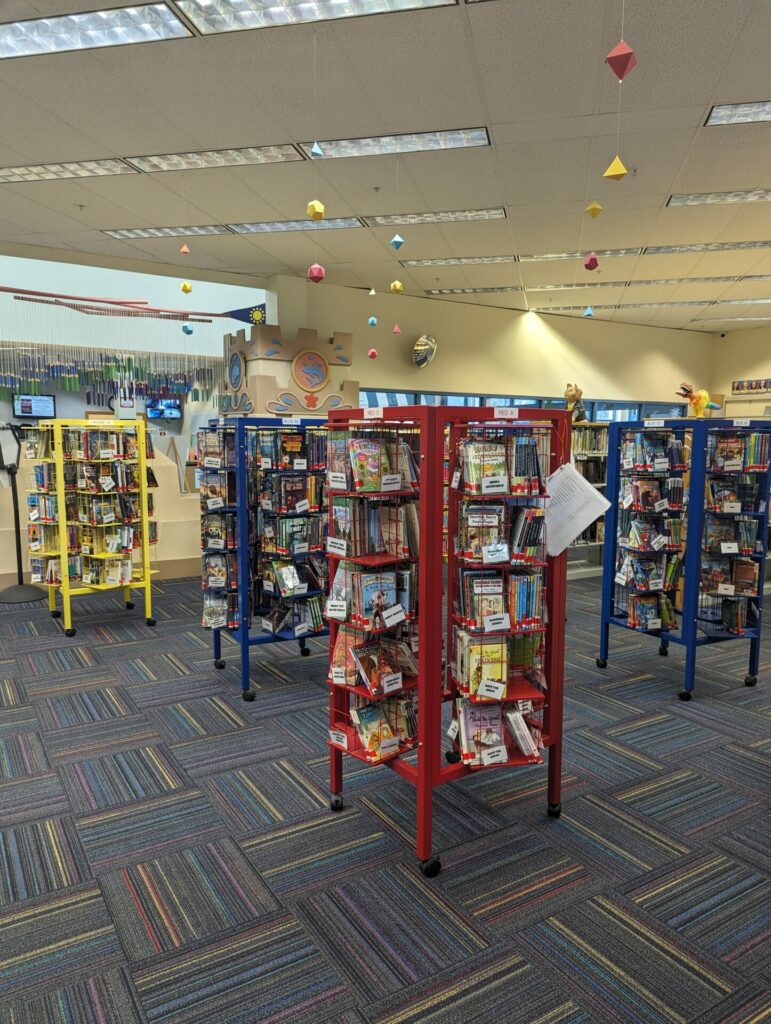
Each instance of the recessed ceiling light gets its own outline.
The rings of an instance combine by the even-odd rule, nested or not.
[[[706,122],[706,126],[762,122],[771,121],[771,101],[756,102],[733,104],[722,104],[713,106]]]
[[[570,252],[535,254],[520,254],[518,258],[520,262],[534,262],[558,260],[579,259],[583,259],[586,255],[586,251],[574,251]],[[603,250],[593,250],[598,257],[604,258],[641,255],[642,250],[639,246],[632,248],[609,249]]]
[[[580,312],[583,314],[585,307],[578,305],[571,305],[567,306],[551,306],[531,307],[533,312],[549,313],[562,312]],[[617,308],[616,304],[592,304],[593,311],[600,310],[613,310]]]
[[[745,322],[767,322],[771,321],[771,317],[753,316],[748,316],[738,315],[740,316],[729,317],[731,316],[712,318],[702,318],[694,319],[691,323],[713,323],[711,324],[734,322],[740,321]]]
[[[226,227],[239,234],[323,230],[363,228],[363,223],[357,218],[330,218],[317,221],[308,220],[263,222],[235,224],[230,224]]]
[[[319,141],[322,151],[322,155],[312,156],[311,150],[315,143],[310,142],[302,143],[300,147],[307,157],[317,160],[340,158],[383,155],[484,147],[491,145],[486,127],[461,129],[337,140]]]
[[[284,145],[222,150],[130,157],[125,158],[141,171],[148,173],[162,171],[186,170],[296,161],[304,159],[293,145]]]
[[[513,255],[505,256],[477,257],[426,259],[404,260],[400,262],[403,267],[422,267],[445,266],[468,265],[489,265],[496,264],[513,263],[517,261],[517,257]]]
[[[511,286],[507,287],[479,287],[432,289],[426,290],[424,294],[433,295],[472,294],[493,294],[514,292],[518,292],[522,290],[519,286]]]
[[[571,283],[551,284],[532,286],[526,286],[527,292],[557,291],[568,290],[582,290],[588,288],[604,288],[615,287],[622,288],[626,286],[627,281],[600,281],[596,282],[581,282]]]
[[[771,247],[771,239],[761,241],[750,241],[728,242],[702,243],[675,245],[649,246],[643,250],[643,255],[654,255],[677,254],[704,252],[717,252],[738,250],[751,250]]]
[[[666,206],[670,207],[740,203],[764,201],[771,200],[771,189],[754,189],[756,190],[690,194],[674,194],[670,196]]]
[[[619,304],[617,308],[621,310],[628,309],[661,308],[690,307],[703,307],[711,304],[709,299],[704,300],[686,301],[651,302],[647,303],[627,303]]]
[[[121,229],[103,230],[101,233],[113,238],[121,240],[178,237],[209,236],[230,233],[227,227],[223,225],[207,225],[203,226],[191,226]]]
[[[710,304],[714,306],[733,305],[741,306],[744,305],[752,305],[771,304],[771,298],[753,298],[751,299],[736,299],[716,300]]]
[[[119,159],[100,160],[34,165],[0,168],[0,183],[13,183],[112,175],[137,173],[135,169]]]
[[[371,227],[387,227],[404,225],[405,226],[426,224],[460,222],[493,220],[505,218],[506,214],[503,208],[453,211],[446,212],[401,214],[365,217],[364,222]]]
[[[285,0],[272,3],[268,0],[177,0],[177,6],[203,35],[208,34],[271,27],[425,8],[454,5],[457,0],[312,0]]]
[[[164,2],[145,5],[0,24],[0,59],[130,44],[191,36],[191,32]]]

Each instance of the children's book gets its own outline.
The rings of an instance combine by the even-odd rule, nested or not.
[[[466,699],[460,697],[457,701],[461,755],[463,762],[469,765],[483,765],[483,753],[504,744],[501,704],[473,704]]]
[[[382,477],[389,472],[389,464],[385,442],[360,438],[352,438],[347,441],[355,490],[363,493],[380,491],[382,486]]]
[[[365,751],[370,754],[373,761],[379,760],[381,756],[381,749],[384,742],[394,739],[394,734],[385,715],[377,704],[366,704],[360,707],[351,709],[351,719],[357,731],[361,743]]]
[[[341,625],[337,633],[330,666],[330,673],[332,682],[353,686],[357,685],[358,675],[358,670],[352,654],[353,648],[361,643],[361,633],[345,625]]]
[[[374,695],[380,695],[383,691],[383,679],[392,676],[399,671],[394,659],[392,659],[387,649],[377,642],[370,642],[353,647],[351,652],[362,681],[369,691]]]

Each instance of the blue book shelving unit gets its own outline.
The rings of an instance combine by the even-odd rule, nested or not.
[[[239,646],[242,697],[246,701],[254,700],[255,694],[250,688],[249,655],[251,647],[297,640],[301,656],[311,653],[305,639],[329,635],[323,620],[321,628],[311,629],[298,620],[298,609],[311,598],[324,596],[322,589],[309,589],[301,593],[279,596],[268,592],[259,574],[262,567],[260,555],[270,557],[270,553],[262,551],[266,523],[274,524],[283,517],[298,519],[319,516],[322,539],[326,515],[321,500],[318,511],[288,512],[266,509],[259,496],[266,477],[284,474],[296,477],[313,475],[321,478],[319,495],[325,491],[326,468],[297,468],[293,465],[269,465],[261,454],[258,440],[260,432],[298,432],[304,435],[309,427],[323,429],[323,422],[296,418],[233,417],[221,421],[211,420],[208,430],[232,432],[235,444],[222,468],[222,472],[233,472],[235,477],[235,501],[231,504],[225,504],[216,511],[235,513],[236,547],[231,553],[237,560],[237,586],[227,592],[237,594],[237,624],[212,627],[212,643],[214,666],[219,669],[226,667],[222,652],[222,633],[226,632]],[[293,607],[290,624],[273,633],[261,629],[262,617],[271,610],[273,597]],[[274,558],[300,563],[308,559],[307,544],[285,554],[273,554]],[[317,552],[326,560],[321,542]]]
[[[749,661],[745,684],[752,687],[757,681],[762,623],[764,569],[768,543],[771,423],[761,419],[667,419],[614,424],[610,426],[607,494],[612,503],[606,515],[600,639],[597,667],[607,668],[611,626],[634,630],[658,638],[660,655],[667,656],[670,643],[685,646],[684,686],[677,696],[690,701],[695,684],[697,650],[704,645],[749,639]],[[646,578],[646,568],[656,563],[665,569]],[[669,494],[683,497],[669,504]],[[646,458],[654,449],[660,458]],[[672,453],[685,455],[678,462]],[[658,606],[659,614],[647,615]]]

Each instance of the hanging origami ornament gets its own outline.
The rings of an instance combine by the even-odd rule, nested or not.
[[[323,219],[325,214],[325,207],[323,203],[317,199],[314,199],[307,204],[306,211],[308,218],[315,221],[319,221]]]
[[[180,254],[186,255],[190,254],[190,250],[187,244],[183,243],[179,250]]]
[[[606,56],[605,60],[620,83],[629,74],[637,64],[637,59],[635,54],[631,47],[622,39]]]
[[[604,209],[600,203],[593,201],[585,208],[585,212],[594,220]]]
[[[392,333],[397,335],[402,333],[400,326],[398,324],[394,324],[393,328],[392,329]]]
[[[604,177],[618,181],[620,181],[628,172],[626,168],[618,155],[614,159],[603,174]]]
[[[398,233],[394,235],[389,244],[397,251],[404,245],[404,240]]]
[[[321,157],[324,155],[322,149],[316,140],[314,142],[310,151],[312,157]]]
[[[370,295],[368,296],[375,296],[376,294],[376,292],[374,288],[371,288],[368,294]]]
[[[193,334],[193,329],[191,326],[187,325],[183,325],[182,330],[183,333],[188,336]]]
[[[584,259],[584,266],[587,271],[593,271],[597,269],[599,262],[595,252],[589,252]]]
[[[594,315],[592,307],[590,305],[584,308],[583,315],[585,317],[593,317]]]
[[[404,289],[403,283],[397,279],[390,283],[390,289],[391,293],[396,294],[402,294]]]
[[[367,354],[369,359],[375,359],[378,357],[378,353],[377,349],[373,348],[370,348]]]
[[[314,283],[319,283],[324,280],[326,273],[325,268],[318,263],[314,263],[308,268],[307,275],[308,280]]]
[[[192,291],[192,283],[185,281],[180,284],[181,290],[184,294],[190,294]]]
[[[368,319],[368,324],[370,327],[374,327],[378,325],[378,320],[376,316],[370,316]]]

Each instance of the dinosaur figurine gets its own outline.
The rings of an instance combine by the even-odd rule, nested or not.
[[[567,409],[572,412],[573,422],[583,422],[587,420],[586,410],[582,399],[583,393],[582,389],[576,384],[567,383],[564,394],[567,404]]]
[[[682,383],[679,390],[675,393],[682,398],[687,399],[693,410],[695,416],[699,418],[703,418],[706,410],[720,410],[720,405],[711,401],[708,391],[704,389],[696,390],[690,385],[686,383]]]

